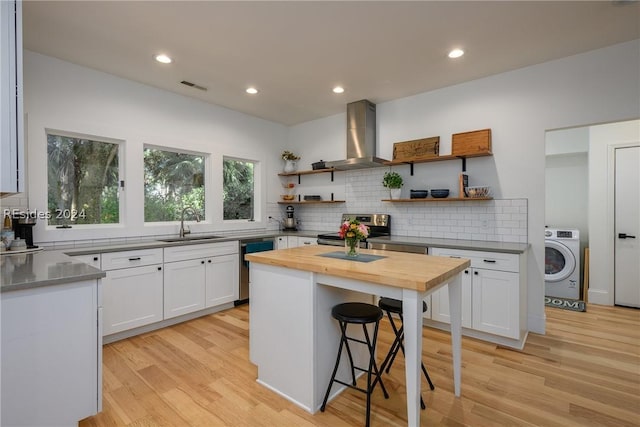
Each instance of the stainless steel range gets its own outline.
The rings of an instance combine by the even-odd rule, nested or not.
[[[368,226],[370,230],[369,237],[379,237],[388,236],[391,234],[390,221],[390,215],[386,214],[342,214],[341,222],[335,228],[339,228],[341,224],[348,220],[355,219],[361,223]],[[320,245],[344,246],[344,239],[340,237],[338,232],[334,233],[324,234],[317,235],[317,243]],[[362,248],[366,248],[367,242],[364,240],[359,243]]]

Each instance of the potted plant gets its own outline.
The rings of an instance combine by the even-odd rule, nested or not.
[[[297,168],[297,164],[296,162],[301,158],[293,153],[293,152],[286,150],[284,151],[283,151],[281,156],[284,161],[285,161],[284,172],[287,173],[294,172]]]
[[[401,188],[403,184],[403,178],[399,173],[395,172],[386,172],[384,175],[382,180],[383,186],[390,189],[390,195],[391,199],[399,199],[401,192]]]

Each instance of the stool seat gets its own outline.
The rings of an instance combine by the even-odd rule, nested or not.
[[[400,300],[390,298],[382,297],[379,301],[379,307],[383,310],[398,314],[402,314],[403,312],[402,305],[402,301]],[[423,307],[422,311],[425,312],[427,311],[427,304],[423,300]]]
[[[374,323],[382,319],[383,315],[384,315],[382,309],[371,304],[355,302],[351,302],[349,303],[344,303],[336,305],[332,309],[332,316],[337,320],[349,323],[360,324]]]

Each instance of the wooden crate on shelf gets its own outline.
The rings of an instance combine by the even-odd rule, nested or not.
[[[439,137],[430,137],[421,139],[394,143],[393,148],[393,161],[404,161],[408,162],[437,157],[439,156]]]
[[[457,156],[465,156],[484,155],[491,152],[491,129],[483,129],[474,131],[452,134],[452,155]]]

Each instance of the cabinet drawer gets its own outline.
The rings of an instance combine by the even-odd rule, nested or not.
[[[235,240],[233,241],[216,243],[196,244],[171,247],[164,249],[164,262],[171,262],[215,256],[233,254],[237,254],[239,251],[239,242]]]
[[[72,255],[73,257],[74,258],[79,260],[87,264],[99,269],[101,268],[101,256],[98,252],[98,254],[76,255]]]
[[[157,264],[161,264],[163,260],[162,248],[157,249],[135,250],[130,251],[103,253],[102,256],[102,270],[112,270],[124,268],[136,267]]]
[[[454,249],[436,248],[432,248],[431,255],[440,256],[444,256],[470,259],[472,268],[478,268],[494,270],[517,272],[519,271],[519,257],[517,254],[482,251],[477,251]]]

